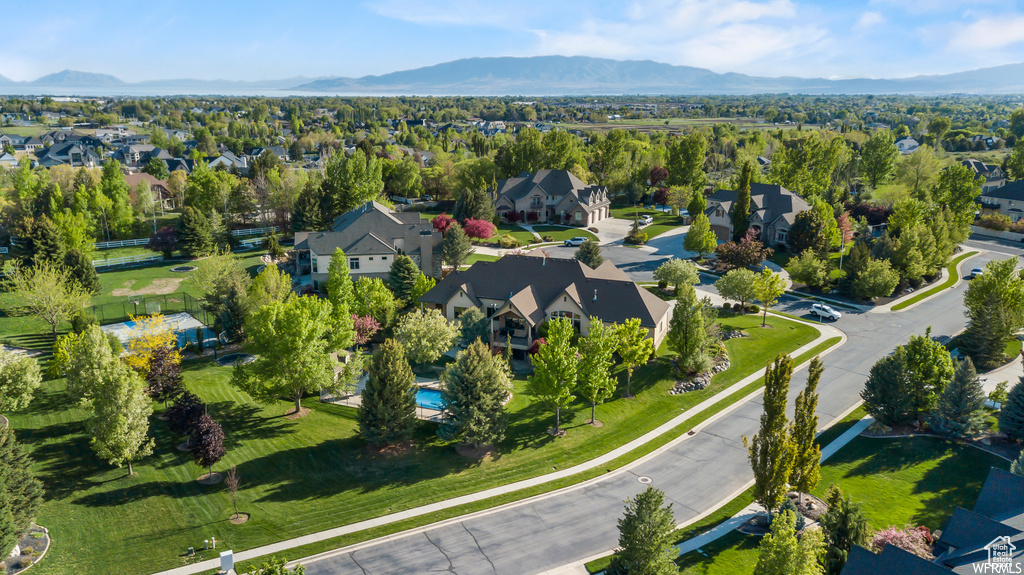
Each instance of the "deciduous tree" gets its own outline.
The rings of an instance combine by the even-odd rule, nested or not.
[[[105,370],[97,375],[96,394],[93,401],[94,415],[87,423],[93,449],[100,458],[117,467],[127,464],[129,476],[133,474],[132,462],[152,453],[154,443],[152,438],[148,437],[149,423],[148,419],[152,412],[150,400],[145,394],[143,381],[137,374],[119,362],[114,361],[105,365]]]
[[[71,272],[64,266],[47,262],[30,268],[18,267],[8,276],[7,285],[8,291],[13,293],[22,313],[36,317],[50,325],[53,339],[56,343],[58,326],[67,321],[80,312],[89,299],[89,294],[71,279]]]
[[[640,318],[630,318],[617,327],[618,345],[617,352],[620,357],[627,376],[627,385],[625,397],[632,397],[630,389],[632,375],[636,368],[646,363],[655,351],[653,341],[649,336],[648,330],[640,324]]]
[[[572,343],[576,333],[572,323],[568,318],[558,318],[549,321],[548,335],[545,344],[540,346],[532,360],[534,371],[528,382],[528,393],[549,405],[555,412],[555,425],[552,431],[556,436],[561,434],[560,423],[560,411],[569,405],[575,397],[573,393],[577,385],[578,371],[578,348]]]
[[[730,212],[730,220],[732,227],[732,237],[733,241],[738,241],[745,236],[749,226],[751,194],[752,173],[753,169],[752,163],[748,161],[743,164],[739,178],[739,182],[736,199],[733,203]]]
[[[441,245],[441,256],[444,263],[456,271],[474,251],[471,245],[469,238],[458,223],[454,223],[448,227]]]
[[[468,347],[472,343],[478,340],[488,342],[491,331],[491,322],[478,307],[473,307],[462,313],[459,319],[459,335],[461,344]]]
[[[737,302],[741,312],[746,309],[746,304],[756,298],[756,286],[757,274],[746,268],[738,268],[729,271],[722,277],[715,282],[715,288],[723,298]]]
[[[189,449],[197,466],[208,468],[209,477],[213,477],[212,466],[221,460],[225,453],[224,443],[225,435],[220,425],[207,414],[203,414],[198,419],[192,429],[189,442]]]
[[[615,388],[615,379],[611,375],[611,368],[614,363],[613,356],[618,345],[617,326],[606,326],[600,318],[591,316],[588,334],[579,340],[579,348],[580,358],[578,372],[578,387],[580,395],[592,404],[591,424],[596,426],[596,405],[611,397]]]
[[[691,252],[696,252],[702,260],[705,253],[713,253],[718,244],[717,237],[711,229],[709,220],[707,216],[701,212],[693,217],[690,228],[686,233],[684,237],[684,249]]]
[[[743,443],[748,450],[748,454],[755,481],[753,489],[754,499],[769,511],[778,508],[786,494],[787,485],[792,471],[795,449],[787,428],[786,404],[793,365],[792,360],[788,355],[779,355],[773,362],[767,365],[764,377],[765,382],[762,413],[758,433],[750,439],[743,435]]]
[[[438,308],[425,310],[414,310],[403,317],[401,321],[395,330],[395,338],[405,349],[409,362],[413,364],[425,364],[434,362],[446,352],[451,349],[459,335],[460,329],[459,325],[448,321]]]
[[[42,378],[38,362],[35,358],[13,352],[0,349],[0,410],[7,412],[20,410],[25,408],[33,398],[35,391],[41,384]]]
[[[371,278],[363,276],[354,281],[352,313],[361,317],[369,316],[373,317],[383,329],[389,328],[394,322],[396,314],[401,304],[380,278]]]
[[[680,286],[685,284],[691,286],[699,283],[699,276],[697,267],[690,261],[673,258],[670,258],[660,265],[653,273],[653,278],[658,281],[663,281],[674,287],[674,293],[678,296],[680,292]]]
[[[820,463],[821,455],[820,448],[815,441],[818,423],[816,412],[818,401],[818,393],[817,388],[824,366],[819,357],[814,357],[808,367],[808,377],[805,389],[797,396],[795,403],[794,418],[790,428],[790,435],[794,451],[794,460],[793,467],[788,483],[801,494],[808,493],[820,482]]]
[[[677,356],[677,362],[680,369],[688,373],[701,373],[711,368],[711,363],[708,353],[709,342],[704,323],[703,305],[696,297],[695,290],[690,286],[686,286],[673,311],[667,336],[667,345]]]
[[[912,385],[911,392],[915,415],[921,416],[934,408],[937,399],[942,393],[954,375],[955,367],[948,351],[942,344],[931,337],[931,328],[929,327],[924,335],[913,335],[904,347],[906,354],[906,365]]]
[[[886,129],[875,132],[864,144],[861,151],[861,170],[867,178],[870,186],[874,189],[887,180],[893,172],[900,154],[894,143],[895,139],[892,132]]]
[[[826,550],[822,531],[817,529],[804,531],[798,539],[796,532],[797,517],[790,511],[786,511],[773,518],[771,532],[763,537],[759,547],[757,563],[754,570],[754,575],[819,575],[823,572],[820,562]]]
[[[762,302],[764,308],[763,312],[762,327],[765,325],[767,312],[770,306],[774,305],[785,292],[785,281],[782,276],[766,267],[762,271],[756,278],[755,287],[756,299]]]

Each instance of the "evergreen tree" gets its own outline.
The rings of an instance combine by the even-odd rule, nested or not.
[[[474,251],[471,245],[470,240],[460,225],[454,222],[448,229],[442,242],[441,247],[441,256],[443,262],[457,271],[458,269]]]
[[[702,213],[698,213],[693,219],[690,228],[686,233],[684,237],[684,248],[688,251],[697,253],[702,260],[704,253],[713,253],[718,244],[717,237],[711,229],[708,217]]]
[[[733,204],[730,214],[730,220],[733,229],[732,232],[733,240],[738,241],[745,237],[749,224],[751,195],[752,165],[749,161],[743,164],[740,176],[736,199]]]
[[[468,219],[491,221],[494,216],[495,210],[493,202],[490,196],[485,189],[478,187],[464,189],[459,196],[455,204],[453,211],[453,217],[460,222],[464,222]]]
[[[388,445],[401,441],[410,437],[415,425],[416,393],[414,387],[414,377],[401,344],[392,339],[387,339],[374,354],[369,368],[366,386],[362,394],[362,407],[357,414],[361,435],[370,445]]]
[[[478,340],[488,343],[491,330],[491,322],[478,307],[472,307],[461,314],[459,318],[460,328],[460,341],[463,346],[467,347],[474,342]]]
[[[696,220],[697,216],[704,213],[707,208],[707,202],[702,189],[695,189],[691,198],[687,206],[687,210],[692,220]]]
[[[870,530],[868,523],[861,510],[859,505],[851,503],[849,497],[844,498],[838,486],[830,485],[827,498],[828,510],[819,520],[825,539],[827,550],[823,563],[827,574],[832,575],[839,575],[845,564],[849,553],[854,545],[865,546],[868,542]]]
[[[667,345],[677,356],[677,362],[680,369],[688,373],[702,373],[710,368],[711,363],[708,353],[708,339],[704,324],[704,316],[702,308],[702,303],[697,300],[695,291],[691,285],[684,285],[682,294],[673,311],[667,336]]]
[[[579,340],[579,350],[580,356],[578,374],[578,386],[580,395],[592,404],[591,425],[596,424],[596,404],[608,399],[614,393],[615,381],[610,372],[614,361],[613,355],[618,344],[615,326],[606,326],[598,317],[591,317],[588,334]]]
[[[770,512],[778,508],[786,494],[787,483],[792,471],[794,455],[794,447],[787,431],[786,405],[790,379],[792,374],[792,359],[787,355],[779,355],[773,363],[769,363],[765,370],[764,381],[763,413],[760,418],[759,432],[750,439],[743,435],[743,443],[747,449],[755,480],[754,489],[754,499]]]
[[[307,184],[297,196],[291,216],[291,228],[293,232],[306,231],[316,231],[328,229],[329,224],[322,210],[322,206],[325,202],[322,189],[317,181],[311,178]]]
[[[561,409],[567,407],[575,398],[573,392],[577,385],[578,369],[577,347],[572,344],[576,334],[572,322],[567,318],[558,318],[548,322],[549,329],[545,344],[541,345],[532,360],[534,371],[528,382],[528,393],[536,397],[554,409],[556,422],[552,432],[556,435],[560,434],[560,417]]]
[[[331,348],[336,349],[345,349],[354,344],[355,336],[352,314],[352,309],[354,298],[354,287],[350,275],[347,257],[341,248],[336,248],[332,254],[328,268],[327,292],[329,301],[332,305],[331,322]]]
[[[962,338],[962,352],[971,358],[976,365],[984,369],[991,369],[1004,362],[1005,342],[1004,330],[997,327],[1005,323],[1004,318],[1006,314],[999,300],[999,295],[993,291],[986,295],[984,302],[975,306],[968,311],[970,318],[967,328]]]
[[[970,438],[983,427],[985,420],[984,406],[986,398],[985,394],[970,357],[959,362],[952,380],[940,396],[936,406],[929,419],[931,427],[940,434],[955,438]]]
[[[8,493],[8,486],[6,480],[0,475],[0,549],[3,549],[5,554],[13,549],[22,533],[18,528],[14,520],[11,507],[10,495]]]
[[[603,263],[604,259],[601,254],[601,248],[597,241],[588,239],[575,251],[574,258],[591,268],[595,269]]]
[[[820,448],[815,441],[818,423],[816,412],[819,397],[817,388],[824,366],[819,357],[815,357],[808,366],[808,380],[805,388],[797,397],[795,401],[794,419],[790,428],[790,433],[794,451],[793,469],[788,482],[801,494],[808,493],[820,482],[820,465],[821,455]]]
[[[506,335],[503,357],[509,369],[510,373],[514,372],[514,351],[511,344],[511,335]]]
[[[646,490],[627,502],[624,515],[618,522],[620,550],[615,554],[608,572],[614,575],[673,575],[678,573],[678,568],[673,561],[672,534],[676,525],[670,503],[666,507],[664,492],[649,486]]]
[[[216,319],[216,325],[220,330],[225,332],[229,341],[238,342],[242,340],[244,323],[248,314],[248,306],[245,294],[240,286],[236,284],[231,284],[220,306]]]
[[[416,281],[421,273],[417,266],[410,257],[404,254],[399,254],[394,259],[389,271],[388,278],[388,283],[389,287],[394,293],[396,298],[400,299],[408,303],[412,303],[410,297],[416,285]]]
[[[469,443],[476,447],[486,444],[497,444],[503,439],[507,422],[504,404],[511,391],[511,382],[508,371],[502,359],[491,352],[487,344],[476,339],[464,350],[459,352],[454,363],[441,376],[442,403],[445,419],[438,429],[438,436],[447,441],[456,440]]]
[[[74,249],[67,252],[64,257],[64,264],[70,273],[71,279],[77,283],[83,290],[93,295],[99,294],[101,287],[100,279],[97,272],[90,259],[77,249]]]
[[[807,530],[798,538],[796,534],[796,517],[790,510],[778,515],[772,523],[771,532],[763,537],[759,547],[757,563],[754,570],[754,575],[819,575],[823,572],[819,562],[825,551],[824,539],[821,530]]]
[[[1011,440],[1018,441],[1024,440],[1024,376],[1020,381],[1011,388],[1006,401],[999,413],[999,428],[1001,432],[1006,434]]]
[[[36,266],[43,262],[60,265],[63,261],[65,256],[65,248],[57,228],[51,219],[44,214],[35,219],[26,222],[25,227],[29,227],[28,234],[23,234],[24,244],[20,246],[19,252],[23,253],[22,264],[28,267]]]
[[[1024,450],[1022,450],[1017,459],[1012,462],[1010,470],[1013,474],[1020,476],[1024,476]]]
[[[198,466],[207,468],[210,476],[212,477],[212,466],[221,460],[225,453],[224,442],[225,436],[220,425],[207,414],[203,414],[198,419],[193,427],[189,443],[189,449],[195,462]]]
[[[212,229],[208,220],[198,209],[187,205],[183,211],[178,226],[178,246],[185,255],[191,257],[202,257],[213,253],[215,246]]]
[[[43,502],[44,492],[42,483],[35,477],[31,469],[32,461],[16,440],[14,431],[4,427],[0,432],[0,480],[3,484],[0,488],[0,492],[5,495],[7,508],[9,512],[13,529],[19,536],[27,531]],[[11,549],[14,543],[8,546],[4,537],[0,535],[3,545],[0,549]],[[6,521],[0,516],[0,531],[5,530],[2,526]],[[0,511],[0,515],[6,516],[5,511]]]
[[[882,358],[871,367],[865,386],[861,393],[867,413],[883,424],[891,426],[905,423],[913,418],[913,401],[912,388],[907,367],[905,349],[900,345],[892,355]]]

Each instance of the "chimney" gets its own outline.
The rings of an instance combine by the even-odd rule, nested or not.
[[[593,301],[597,301],[598,297],[598,293],[597,289],[594,289],[593,300]]]
[[[420,233],[420,264],[421,270],[427,277],[435,277],[433,266],[433,230],[422,230]]]

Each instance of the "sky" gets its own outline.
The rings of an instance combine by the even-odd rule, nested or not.
[[[471,57],[569,55],[646,60],[754,75],[840,78],[893,77],[946,73],[1024,61],[1024,5],[1006,0],[506,0],[350,0],[289,2],[258,0],[243,2],[184,0],[139,3],[53,0],[44,3],[11,1],[3,7],[4,40],[0,45],[0,74],[20,82],[65,69],[111,74],[129,82],[177,78],[244,80],[381,74]]]

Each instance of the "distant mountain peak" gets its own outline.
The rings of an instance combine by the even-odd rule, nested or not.
[[[86,87],[122,86],[127,83],[112,75],[71,70],[65,69],[63,71],[41,77],[30,83],[37,86],[63,86]]]

